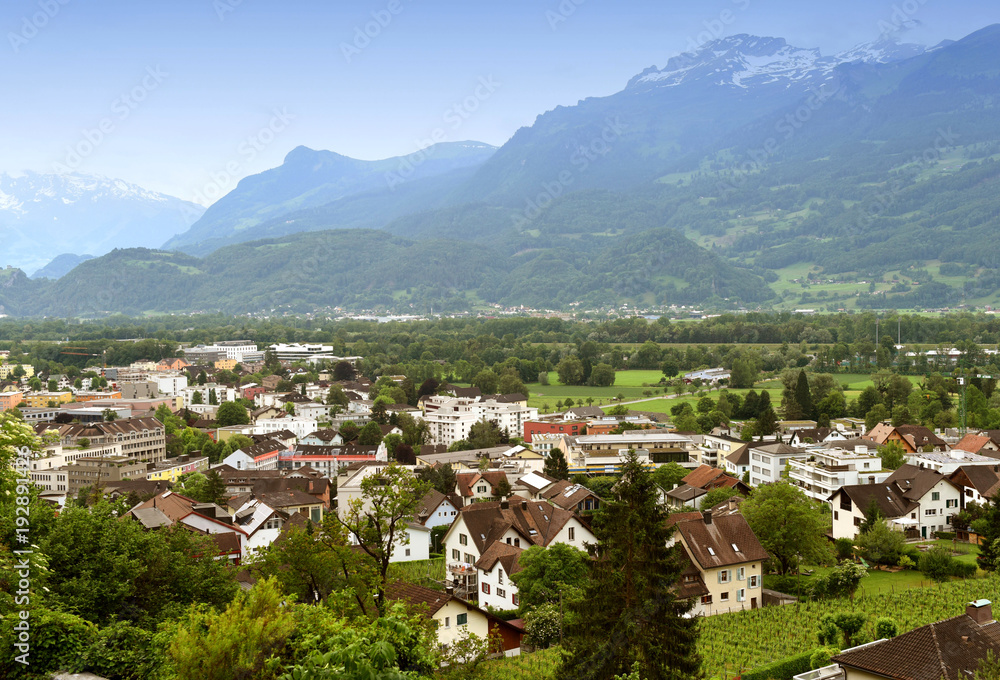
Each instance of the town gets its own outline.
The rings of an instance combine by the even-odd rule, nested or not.
[[[314,673],[340,651],[305,641],[300,630],[326,630],[308,613],[268,610],[286,596],[339,620],[341,646],[370,626],[400,625],[382,667],[490,678],[543,665],[543,676],[604,665],[612,675],[629,671],[596,629],[646,617],[680,667],[708,676],[820,680],[906,673],[987,673],[1000,641],[990,604],[1000,595],[994,573],[1000,563],[1000,396],[990,371],[997,345],[918,346],[860,341],[839,353],[837,345],[689,347],[683,352],[648,341],[629,350],[599,342],[571,344],[536,362],[505,351],[478,368],[419,348],[418,362],[378,363],[372,352],[389,325],[372,323],[373,334],[350,344],[232,340],[178,344],[171,356],[107,365],[117,346],[52,343],[48,362],[20,349],[0,351],[3,454],[31,521],[4,524],[14,551],[3,556],[5,570],[23,562],[24,544],[46,557],[28,569],[51,594],[33,592],[32,635],[44,628],[61,641],[46,651],[24,643],[36,661],[44,654],[51,671],[89,670],[108,678],[142,677],[196,663],[228,634],[250,648],[245,677],[262,677],[268,650],[281,649],[293,668]],[[155,645],[149,631],[171,619],[155,583],[177,588],[177,605],[213,605],[220,621],[205,637],[180,618],[155,662],[65,655],[66,645]],[[275,629],[252,632],[242,624],[266,610],[276,617]],[[170,568],[142,566],[151,554],[174,554]],[[480,335],[467,346],[483,357],[490,336]],[[646,551],[638,563],[621,556],[629,548]],[[631,604],[619,589],[628,586],[641,594]],[[4,667],[15,669],[16,643]],[[19,638],[12,619],[4,635]]]

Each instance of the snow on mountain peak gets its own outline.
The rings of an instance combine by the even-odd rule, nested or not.
[[[784,39],[739,34],[708,42],[695,50],[672,57],[662,70],[651,66],[629,82],[628,88],[674,87],[686,82],[707,81],[714,84],[746,89],[754,85],[780,84],[786,87],[795,82],[819,78],[828,78],[835,67],[846,62],[886,63],[916,56],[927,50],[924,46],[899,43],[893,36],[885,36],[875,41],[863,44],[832,57],[823,57],[819,49],[801,48],[789,45]]]
[[[68,205],[85,197],[93,201],[107,198],[133,200],[144,202],[164,203],[170,201],[170,197],[118,179],[112,179],[95,175],[73,174],[42,174],[29,171],[0,174],[0,210],[24,213],[24,203],[34,203],[55,201]]]

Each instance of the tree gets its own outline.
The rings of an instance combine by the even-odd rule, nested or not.
[[[360,428],[352,421],[344,421],[339,428],[339,432],[345,443],[348,443],[356,441],[359,435]]]
[[[882,404],[875,404],[865,417],[866,430],[869,431],[873,429],[880,423],[890,418],[891,414],[887,407]]]
[[[880,565],[891,566],[897,564],[905,544],[905,538],[903,534],[890,528],[885,521],[876,523],[866,534],[859,534],[856,540],[856,544],[862,557],[870,563]]]
[[[215,388],[209,388],[209,405],[218,405],[218,396]]]
[[[674,589],[683,569],[678,547],[666,547],[670,532],[666,526],[667,512],[659,506],[656,486],[635,452],[629,452],[622,466],[622,474],[613,494],[603,505],[594,522],[594,532],[598,540],[595,559],[590,563],[591,576],[580,599],[569,603],[572,614],[565,630],[565,656],[557,674],[559,679],[606,678],[630,672],[634,667],[641,676],[650,680],[699,677],[700,661],[696,648],[698,619],[683,617],[691,605],[677,600]]]
[[[795,390],[795,400],[798,404],[805,418],[813,418],[814,414],[813,400],[811,394],[808,379],[804,370],[800,370],[798,374]]]
[[[734,361],[731,371],[730,384],[733,388],[742,389],[752,388],[759,373],[757,366],[749,359],[740,358]]]
[[[679,365],[676,359],[669,355],[661,362],[660,368],[667,381],[676,376],[679,371]]]
[[[373,421],[367,424],[358,432],[357,443],[362,446],[378,446],[382,441],[382,433],[380,425]]]
[[[242,405],[236,402],[225,402],[219,406],[216,416],[216,422],[219,427],[226,427],[236,425],[245,425],[250,423],[249,413]]]
[[[705,510],[710,509],[734,496],[742,496],[734,489],[726,487],[721,487],[710,490],[702,497],[700,507]]]
[[[663,490],[667,491],[671,490],[680,484],[682,479],[691,472],[687,469],[675,462],[672,462],[665,465],[661,465],[654,470],[652,474],[654,480]]]
[[[971,524],[972,529],[978,533],[981,541],[977,558],[978,567],[985,571],[992,572],[1000,569],[1000,493],[995,493],[981,509],[976,508],[981,512],[981,517],[974,519]]]
[[[346,408],[349,402],[349,400],[346,394],[340,385],[332,385],[329,389],[326,401],[327,405],[338,406],[342,408]]]
[[[826,537],[826,517],[799,488],[784,480],[775,483],[758,487],[750,497],[740,505],[740,510],[762,545],[769,554],[779,574],[785,575],[796,569],[803,560],[807,563],[821,563],[828,557],[830,550]]]
[[[758,417],[754,426],[754,432],[761,438],[768,436],[777,431],[778,427],[777,417],[772,407],[768,406]]]
[[[374,585],[376,606],[381,614],[387,610],[384,594],[388,578],[388,570],[393,550],[408,543],[407,524],[412,518],[423,498],[431,488],[430,484],[417,478],[409,470],[391,462],[382,472],[368,475],[361,483],[361,496],[354,498],[334,516],[355,538],[361,550],[375,561],[378,582]]]
[[[529,396],[528,391],[523,381],[518,373],[514,369],[510,369],[500,376],[498,387],[498,394],[521,394],[525,396]]]
[[[579,385],[583,383],[584,377],[584,368],[581,360],[575,356],[568,356],[560,361],[556,368],[556,371],[560,382],[565,385]]]
[[[589,384],[593,386],[606,387],[614,385],[616,377],[615,371],[613,367],[606,363],[598,363],[592,370],[589,379]]]
[[[502,477],[494,489],[494,497],[498,500],[506,500],[512,493],[512,487],[506,477]],[[483,460],[488,460],[484,458]]]
[[[937,545],[922,553],[919,559],[918,567],[921,572],[930,579],[938,583],[944,582],[948,580],[954,571],[954,564],[949,549],[941,545]]]
[[[116,410],[109,408],[103,409],[102,416],[103,420],[107,422],[111,422],[117,420],[119,416]]]
[[[881,459],[883,469],[892,470],[896,470],[906,463],[906,453],[901,444],[897,441],[890,441],[885,444],[876,448]]]
[[[179,624],[168,650],[178,680],[224,680],[272,677],[265,669],[274,657],[281,652],[296,627],[292,609],[286,606],[279,587],[274,579],[267,579],[255,585],[251,590],[240,593],[223,612],[192,607]]]
[[[449,463],[438,467],[432,467],[428,466],[420,469],[417,474],[419,479],[427,483],[433,488],[444,495],[455,493],[457,482],[457,475]]]
[[[353,364],[345,360],[343,360],[338,362],[334,365],[332,374],[335,381],[352,381],[355,379],[357,372]]]
[[[479,449],[492,448],[509,442],[509,437],[499,427],[498,423],[494,420],[487,420],[484,418],[471,425],[469,430],[468,441],[472,449]]]
[[[199,391],[195,391],[192,395],[191,401],[192,405],[200,405],[204,403],[202,393]]]
[[[872,498],[867,508],[864,512],[865,518],[859,528],[859,534],[866,534],[877,525],[882,522],[884,518],[877,500]]]
[[[489,369],[485,369],[477,374],[473,379],[471,384],[479,388],[483,394],[496,394],[499,383],[499,378],[495,372]]]
[[[589,578],[589,556],[586,552],[564,543],[554,543],[548,548],[537,546],[531,546],[521,554],[519,559],[520,571],[510,576],[510,580],[517,585],[520,601],[520,612],[524,613],[543,604],[557,604],[564,595],[569,599],[585,587]]]
[[[567,480],[569,476],[569,470],[567,461],[564,453],[561,448],[555,447],[550,452],[544,463],[543,473],[558,480]]]

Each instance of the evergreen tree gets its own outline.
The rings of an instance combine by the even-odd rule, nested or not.
[[[682,569],[678,547],[665,547],[670,533],[665,524],[668,513],[658,505],[655,483],[634,452],[629,452],[623,465],[621,478],[610,500],[605,502],[594,523],[594,532],[598,539],[596,558],[590,565],[592,577],[586,587],[584,596],[570,605],[574,611],[565,628],[565,658],[557,673],[559,679],[608,679],[634,671],[648,680],[700,678],[700,660],[696,651],[697,619],[683,617],[690,605],[678,601],[673,591]]]
[[[1000,493],[996,493],[984,508],[983,516],[972,523],[972,527],[980,536],[981,541],[979,553],[977,557],[978,566],[986,571],[996,571],[1000,566]]]
[[[558,480],[567,480],[569,477],[568,463],[564,453],[560,448],[556,447],[551,450],[544,463],[543,473]]]
[[[795,391],[795,400],[801,409],[804,418],[812,418],[814,414],[813,403],[808,381],[805,371],[800,370],[798,376]]]

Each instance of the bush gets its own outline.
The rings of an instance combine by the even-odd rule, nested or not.
[[[875,631],[875,635],[876,639],[889,639],[898,636],[898,627],[894,619],[887,617],[883,617],[876,620]]]
[[[961,578],[972,578],[976,576],[977,572],[977,565],[973,563],[965,563],[953,559],[952,564],[952,575]]]
[[[853,540],[848,538],[840,538],[835,541],[835,548],[838,560],[847,560],[851,558],[853,554]]]
[[[144,680],[155,675],[157,669],[162,661],[152,640],[153,636],[150,632],[126,622],[115,622],[99,630],[95,640],[87,651],[85,667],[90,671],[98,675],[119,680]]]
[[[559,607],[554,604],[543,604],[536,607],[524,616],[525,643],[537,648],[546,648],[559,640],[562,622]]]
[[[935,538],[943,540],[954,540],[956,536],[955,532],[938,531],[934,533]]]
[[[831,657],[838,652],[837,650],[827,647],[820,647],[812,651],[810,658],[810,664],[811,670],[822,668],[830,664]]]
[[[73,614],[41,608],[30,610],[30,671],[41,677],[47,672],[62,671],[75,673],[83,671],[86,651],[92,646],[97,635],[97,626]],[[14,658],[22,652],[15,648],[13,643],[17,641],[18,636],[13,627],[18,619],[10,615],[0,625],[0,638],[5,641],[0,656],[0,677],[16,677],[25,667]]]
[[[896,565],[904,569],[913,569],[915,566],[915,562],[910,556],[906,555],[901,555]]]
[[[752,671],[741,674],[743,680],[790,680],[796,675],[812,670],[811,661],[814,651],[810,650],[784,659],[778,660]]]

